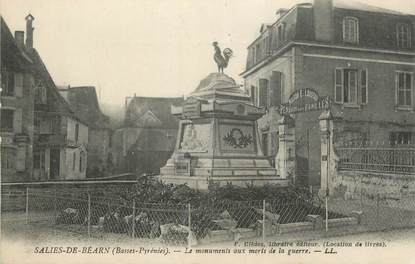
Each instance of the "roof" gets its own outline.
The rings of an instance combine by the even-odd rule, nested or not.
[[[407,14],[397,11],[389,9],[379,7],[363,3],[358,1],[347,0],[334,0],[334,6],[335,8],[339,8],[357,10],[372,12],[383,13],[398,15],[407,15]]]
[[[72,109],[79,118],[91,128],[109,128],[109,117],[102,113],[99,104],[97,96],[95,87],[91,86],[80,86],[78,87],[72,87],[64,89],[59,89],[59,91],[64,98],[68,102]]]
[[[56,108],[52,110],[58,112],[56,113],[67,115],[75,119],[84,123],[75,113],[75,112],[71,107],[67,101],[62,97],[57,88],[54,82],[43,61],[38,53],[36,49],[32,48],[29,54],[34,62],[34,66],[35,72],[38,78],[41,78],[43,83],[55,100],[52,101],[48,100],[48,104],[53,104],[54,108]]]
[[[384,8],[371,5],[357,1],[349,0],[332,0],[334,8],[362,11],[379,13],[397,15],[415,15],[413,14],[405,13],[398,11]],[[281,16],[271,23],[262,23],[260,29],[260,35],[253,41],[248,45],[248,47],[253,45],[260,37],[261,39],[262,34],[265,30],[264,26],[274,25],[285,18],[287,14],[298,7],[302,7],[311,8],[313,4],[313,0],[305,0],[304,2],[296,4],[289,9]]]
[[[131,127],[149,127],[172,128],[178,129],[178,121],[171,113],[171,106],[174,105],[175,106],[182,105],[184,101],[184,97],[174,97],[170,98],[158,97],[133,97],[129,103],[127,107],[126,114],[125,125]]]
[[[407,15],[409,14],[398,11],[384,8],[364,3],[360,2],[361,1],[345,0],[333,0],[333,4],[334,8],[340,8],[344,9],[357,10],[371,12],[381,13],[397,15]],[[313,1],[309,0],[309,1],[306,0],[305,2],[297,5],[295,6],[302,5],[309,5],[311,6]]]
[[[23,52],[19,49],[15,40],[9,28],[3,18],[1,16],[1,38],[0,36],[1,42],[1,67],[5,67],[17,71],[32,71],[32,63],[24,56]]]

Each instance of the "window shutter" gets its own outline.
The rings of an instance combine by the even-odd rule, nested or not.
[[[343,96],[342,98],[343,92],[343,73],[342,69],[338,68],[336,68],[335,71],[335,92],[334,90],[335,97],[335,102],[338,103],[342,103],[343,101]]]
[[[270,85],[270,105],[273,106],[278,106],[281,104],[282,100],[281,96],[282,92],[282,72],[274,71],[273,71],[271,76]]]
[[[349,85],[350,95],[349,102],[355,104],[357,104],[357,93],[358,81],[357,79],[358,75],[358,71],[356,70],[350,70],[349,73]]]
[[[399,105],[398,104],[398,72],[395,72],[395,106]]]
[[[23,74],[19,73],[15,73],[14,76],[14,82],[15,86],[14,88],[16,97],[22,97],[23,95]]]
[[[363,104],[367,104],[368,100],[368,76],[367,69],[363,69],[362,71],[361,69],[360,80],[360,85],[361,103]]]
[[[14,120],[13,129],[15,133],[21,133],[22,131],[22,109],[16,109],[14,112],[14,117],[13,115]]]
[[[259,107],[266,107],[268,106],[267,101],[268,103],[268,80],[266,79],[260,79],[259,82],[259,96],[258,94],[259,100]]]
[[[20,147],[17,149],[16,156],[16,171],[25,171],[26,167],[26,151],[25,147]]]
[[[255,105],[257,105],[257,101],[256,88],[255,86],[251,86],[250,93],[251,98],[251,102]]]

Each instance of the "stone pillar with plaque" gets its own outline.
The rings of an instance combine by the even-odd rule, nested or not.
[[[260,148],[257,124],[257,120],[265,113],[263,109],[252,105],[250,98],[230,76],[219,73],[212,73],[202,80],[198,86],[190,95],[182,106],[172,107],[172,113],[180,119],[176,144],[174,152],[165,166],[161,169],[160,178],[163,182],[177,184],[187,183],[192,188],[206,190],[210,182],[222,184],[231,183],[235,185],[244,186],[248,184],[259,185],[270,183],[287,186],[288,180],[279,176],[276,169],[272,167]]]
[[[334,143],[335,133],[335,127],[341,119],[333,114],[332,110],[326,110],[320,115],[319,120],[321,140],[321,179],[320,194],[321,196],[328,195],[332,195],[334,189],[339,183],[339,177],[337,177],[337,163],[339,159],[335,151]]]
[[[295,151],[296,147],[295,136],[295,121],[290,116],[286,115],[279,121],[279,147],[275,163],[281,177],[289,180],[293,184],[297,183],[295,178],[296,172],[296,155]]]

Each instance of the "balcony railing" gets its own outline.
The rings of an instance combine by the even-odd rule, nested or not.
[[[339,157],[339,170],[352,170],[374,172],[379,172],[395,174],[408,174],[415,175],[415,146],[409,146],[405,147],[384,147],[380,148],[376,147],[343,147],[335,148]]]

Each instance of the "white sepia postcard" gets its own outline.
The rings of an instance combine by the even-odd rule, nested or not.
[[[415,3],[411,0],[382,1],[378,0],[210,0],[87,0],[83,1],[53,0],[0,0],[1,27],[0,66],[1,225],[0,262],[5,264],[66,263],[302,263],[414,263],[415,233]]]

